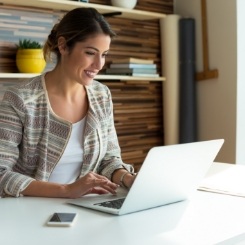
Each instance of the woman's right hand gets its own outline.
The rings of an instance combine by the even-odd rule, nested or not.
[[[118,185],[111,182],[110,180],[103,176],[95,173],[93,172],[89,172],[89,173],[75,181],[74,183],[65,185],[65,196],[68,198],[78,198],[84,195],[92,193],[99,194],[105,194],[109,193],[116,194],[116,190],[118,187]]]

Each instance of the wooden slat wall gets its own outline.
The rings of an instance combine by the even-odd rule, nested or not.
[[[111,81],[109,82],[103,82],[111,89],[114,107],[114,115],[115,127],[116,127],[120,145],[122,150],[122,157],[124,161],[129,163],[134,164],[136,170],[138,170],[146,155],[146,154],[152,146],[163,145],[163,131],[162,108],[162,82],[150,82],[128,81]]]
[[[156,146],[163,145],[164,131],[163,123],[162,98],[162,82],[126,81],[124,82],[114,81],[112,82],[106,82],[112,92],[115,116],[115,123],[122,152],[122,157],[125,162],[134,164],[136,171],[139,169],[147,153],[151,147]],[[109,65],[112,60],[116,58],[122,58],[126,56],[130,56],[147,59],[153,59],[157,65],[159,74],[161,74],[161,54],[159,21],[155,20],[147,21],[123,20],[119,18],[107,18],[113,29],[117,34],[117,38],[113,40],[105,68]],[[147,10],[154,12],[160,12],[168,14],[173,13],[173,0],[139,0],[135,9]],[[91,3],[105,4],[110,5],[110,0],[90,0]]]
[[[164,133],[162,103],[162,82],[138,81],[102,81],[111,89],[114,105],[115,123],[122,152],[122,157],[125,162],[133,164],[137,170],[138,170],[149,149],[154,146],[163,145],[163,137]],[[141,21],[108,17],[108,21],[111,25],[112,29],[117,33],[117,37],[113,40],[105,67],[108,67],[112,60],[118,58],[129,57],[127,56],[142,58],[153,59],[158,67],[158,71],[161,75],[161,55],[159,20]],[[1,22],[4,22],[0,18],[0,72],[16,72],[15,59],[15,51],[16,36],[14,36],[18,28],[14,28],[12,35],[11,30],[6,32],[6,28],[1,27]],[[173,13],[173,0],[138,0],[136,9],[148,10],[154,12]],[[25,16],[27,10],[29,18],[31,15],[35,20],[38,10],[24,7],[14,9],[2,6],[0,7],[11,12],[13,19],[16,14]],[[63,13],[56,11],[47,11],[41,10],[42,17],[55,21]],[[49,26],[45,24],[41,34],[39,40],[44,41],[41,36],[45,36],[49,33],[52,23],[51,21]],[[110,0],[90,0],[89,3],[94,3],[110,5]],[[2,79],[0,83],[4,84],[0,89],[6,89],[9,79],[6,80]],[[31,23],[36,36],[35,21]],[[1,36],[2,31],[11,36],[5,37]],[[40,29],[41,23],[37,23]],[[23,22],[18,25],[25,25]],[[4,19],[6,25],[6,15]],[[11,42],[7,40],[15,40]]]
[[[4,72],[13,73],[17,72],[17,68],[15,62],[16,51],[17,49],[16,45],[21,38],[34,39],[42,44],[44,42],[52,27],[57,21],[57,19],[63,14],[60,12],[55,12],[51,10],[42,10],[25,7],[1,6],[0,15],[0,72]],[[50,66],[48,64],[47,68]]]
[[[0,42],[0,72],[13,73],[18,72],[15,61],[16,53],[17,48],[16,47],[14,44],[5,42]]]
[[[160,50],[161,48],[160,43],[160,39],[159,20],[146,21],[126,20],[122,20],[118,18],[112,18],[107,18],[113,29],[116,32],[117,36],[112,42],[110,50],[105,67],[106,69],[113,59],[127,57],[134,57],[146,59],[152,59],[158,66],[158,72],[161,73],[160,66],[161,68],[161,61],[160,59],[161,55]]]

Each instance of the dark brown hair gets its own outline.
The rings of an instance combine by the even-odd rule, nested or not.
[[[113,38],[116,34],[112,31],[108,22],[104,19],[103,15],[99,13],[96,9],[92,8],[77,8],[72,10],[65,14],[61,21],[54,26],[49,35],[43,49],[45,60],[49,59],[52,53],[56,54],[58,63],[60,59],[60,53],[58,47],[58,38],[62,36],[66,39],[66,43],[67,47],[71,50],[77,42],[85,41],[85,40],[93,35],[101,33],[105,34]]]

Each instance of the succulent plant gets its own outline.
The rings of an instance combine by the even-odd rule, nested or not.
[[[31,39],[22,39],[24,40],[19,40],[19,44],[18,42],[17,47],[19,49],[41,49],[42,47],[42,46],[39,42],[30,40]]]

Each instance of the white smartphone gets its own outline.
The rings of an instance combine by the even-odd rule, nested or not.
[[[49,219],[47,223],[48,226],[72,226],[74,223],[76,219],[77,215],[77,213],[54,213]]]

